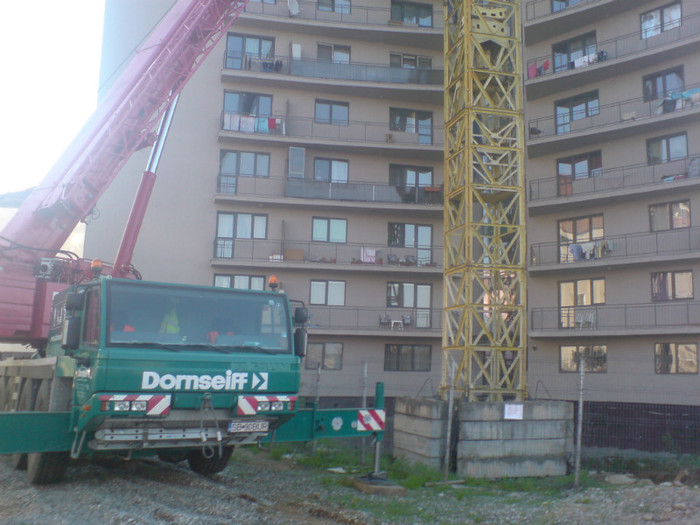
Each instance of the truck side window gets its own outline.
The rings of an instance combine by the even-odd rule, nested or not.
[[[99,290],[96,286],[87,292],[87,297],[84,323],[83,340],[83,344],[91,346],[99,346],[100,326],[100,299]]]

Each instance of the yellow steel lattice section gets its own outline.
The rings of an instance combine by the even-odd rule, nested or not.
[[[444,233],[445,259],[442,394],[452,386],[466,399],[495,401],[525,398],[526,306],[525,273],[526,268],[525,211],[519,0],[448,0],[445,15],[445,204]],[[452,360],[457,366],[453,382],[450,371]]]

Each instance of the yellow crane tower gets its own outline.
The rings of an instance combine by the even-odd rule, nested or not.
[[[526,255],[522,91],[519,0],[447,0],[445,12],[445,197],[444,238],[445,254],[442,395],[453,386],[457,394],[470,401],[523,400],[526,396]]]

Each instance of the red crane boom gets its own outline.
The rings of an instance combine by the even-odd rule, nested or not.
[[[155,142],[154,128],[169,106],[246,5],[248,0],[178,0],[139,49],[104,98],[95,112],[42,182],[30,195],[0,234],[0,341],[26,343],[42,348],[46,341],[51,298],[54,293],[79,280],[89,271],[89,263],[62,255],[52,262],[46,259],[55,257],[77,224],[90,214],[97,201],[135,151]],[[138,232],[138,223],[135,231],[125,232],[124,238],[134,240]]]

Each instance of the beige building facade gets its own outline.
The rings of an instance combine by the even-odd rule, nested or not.
[[[523,5],[527,147],[530,341],[529,378],[531,396],[578,399],[578,355],[586,356],[586,399],[596,402],[612,401],[633,404],[698,405],[698,343],[700,339],[700,291],[700,237],[698,227],[700,200],[700,4],[692,1],[623,0],[575,1],[534,0]]]
[[[436,394],[440,378],[442,283],[442,127],[442,4],[378,1],[355,3],[336,0],[313,2],[251,2],[186,87],[180,99],[133,262],[146,279],[241,288],[263,288],[273,274],[290,297],[305,302],[311,314],[309,351],[303,365],[302,394],[353,397],[373,394],[375,381],[385,381],[387,396]],[[98,206],[99,217],[90,223],[86,241],[86,256],[112,260],[148,151],[142,151],[132,159]],[[173,2],[144,2],[107,1],[103,76],[105,80]],[[140,29],[121,33],[113,26],[128,25],[135,18]]]

